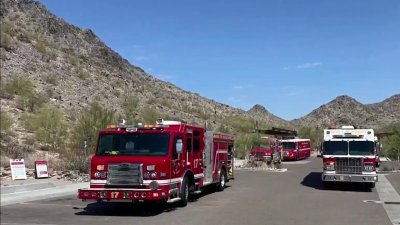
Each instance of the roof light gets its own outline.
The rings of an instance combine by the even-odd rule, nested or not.
[[[117,128],[117,125],[113,124],[108,125],[106,126],[108,130],[109,129],[113,129]]]

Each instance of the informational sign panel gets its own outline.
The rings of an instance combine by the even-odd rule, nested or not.
[[[48,178],[49,176],[48,172],[48,168],[47,161],[35,161],[36,173],[36,178]]]
[[[10,159],[10,163],[12,178],[13,180],[26,179],[27,179],[26,173],[26,169],[24,159]]]

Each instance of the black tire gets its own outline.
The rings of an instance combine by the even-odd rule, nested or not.
[[[367,188],[371,189],[375,188],[375,182],[371,182],[373,183],[369,183],[365,186],[367,186]]]
[[[183,207],[187,206],[187,205],[189,198],[189,187],[188,178],[186,177],[184,177],[180,190],[180,196],[181,200],[180,202],[180,206]]]
[[[221,169],[220,175],[220,179],[218,184],[217,185],[217,190],[219,191],[223,191],[225,188],[226,183],[227,179],[227,177],[225,169]]]

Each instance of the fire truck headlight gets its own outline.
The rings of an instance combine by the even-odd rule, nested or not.
[[[99,171],[96,171],[94,174],[95,179],[96,178],[100,178],[101,175]]]
[[[329,170],[333,171],[334,169],[334,164],[325,164],[325,170]]]
[[[159,185],[157,181],[152,181],[149,185],[151,190],[157,190],[159,186]]]
[[[107,172],[103,171],[101,171],[100,174],[100,178],[104,179],[107,178]]]
[[[151,178],[154,179],[155,179],[157,175],[156,172],[152,172],[150,175]]]

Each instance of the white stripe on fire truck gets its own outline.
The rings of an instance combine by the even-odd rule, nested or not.
[[[200,178],[204,177],[204,174],[200,173],[202,174],[195,174],[194,177],[196,178]]]
[[[95,184],[106,184],[107,180],[90,180],[90,183]]]
[[[143,180],[143,184],[149,184],[153,181],[157,181],[160,184],[168,184],[177,183],[181,182],[181,178],[173,178],[175,179],[161,180]],[[107,180],[91,180],[90,183],[93,184],[106,184],[107,182]]]
[[[228,150],[218,150],[217,149],[216,154],[224,153],[228,153]]]

